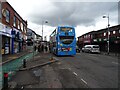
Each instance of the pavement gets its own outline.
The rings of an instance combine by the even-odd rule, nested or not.
[[[11,89],[14,85],[14,88],[20,89],[21,87],[21,89],[26,88],[34,88],[32,89],[41,88],[83,88],[88,86],[83,85],[83,83],[75,77],[77,76],[72,73],[74,72],[72,72],[67,68],[65,67],[67,67],[67,63],[65,63],[61,61],[56,58],[55,57],[53,54],[49,53],[38,53],[38,54],[34,56],[34,60],[33,58],[27,62],[26,67],[27,68],[29,68],[29,69],[22,70],[18,71],[17,72],[12,78],[9,82],[10,85],[9,85]],[[52,62],[54,63],[49,63],[45,65],[41,65],[45,63],[47,62]],[[34,66],[39,65],[40,63],[40,66],[35,67]],[[58,62],[53,62],[53,61],[57,61]],[[14,83],[16,83],[16,87],[15,85]],[[33,67],[35,68],[30,68],[31,67]],[[23,67],[20,68],[23,69]],[[51,58],[52,57],[54,58]]]
[[[48,75],[54,71],[50,69],[52,68],[48,68],[47,64],[44,68],[41,68],[38,66],[35,68],[23,70],[18,71],[15,76],[13,76],[12,80],[9,82],[10,84],[14,82],[17,83],[17,88],[24,88],[22,87],[29,88],[33,88],[37,87],[35,88],[46,87],[52,87],[48,85],[51,85],[47,83],[50,83],[45,80],[47,79],[38,78],[41,77],[45,78],[45,76],[46,74],[49,78],[50,76]],[[26,68],[29,68],[35,66],[39,64],[42,64],[50,61],[52,56],[50,53],[39,53],[26,63]],[[44,85],[39,85],[42,81],[42,83],[43,84],[43,82],[46,82]],[[23,69],[23,67],[20,68]],[[47,65],[47,70],[46,68]],[[24,76],[23,74],[24,72]],[[53,76],[55,76],[54,74]],[[11,86],[13,86],[12,84]],[[40,80],[41,79],[43,80]]]
[[[22,56],[27,55],[25,54],[31,53],[27,50],[25,51],[24,51],[17,53],[13,54],[5,55],[2,56],[2,63],[0,63],[0,65],[3,64],[4,64],[8,62],[16,59],[21,57]]]
[[[120,56],[120,53],[111,53],[110,51],[109,55],[107,52],[101,52],[101,54],[109,56],[117,57]]]

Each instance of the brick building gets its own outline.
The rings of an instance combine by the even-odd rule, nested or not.
[[[27,21],[23,20],[22,18],[14,9],[8,2],[0,2],[0,20],[1,24],[0,25],[0,30],[1,28],[0,34],[2,34],[2,54],[8,54],[12,53],[12,54],[25,50],[26,44],[25,42],[27,37],[26,35],[27,29]]]
[[[32,49],[33,51],[32,47],[33,49],[33,45],[34,46],[38,47],[40,41],[41,43],[42,39],[42,36],[39,35],[35,33],[36,32],[31,29],[29,27],[27,30],[27,49],[30,50]],[[34,45],[33,43],[34,41]]]
[[[85,45],[93,44],[100,45],[100,50],[103,51],[107,52],[108,43],[107,45],[108,37],[108,28],[104,28],[106,29],[102,29],[97,31],[92,31],[83,35],[79,37],[78,38],[78,46],[81,48]],[[120,50],[120,25],[115,25],[117,26],[110,27],[109,30],[109,38],[110,48],[110,52],[119,52]]]

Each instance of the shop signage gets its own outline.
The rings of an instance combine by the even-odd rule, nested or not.
[[[12,29],[9,27],[0,23],[0,34],[10,37],[12,37],[11,33]]]

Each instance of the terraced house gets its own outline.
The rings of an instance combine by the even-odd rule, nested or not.
[[[104,28],[106,29],[102,29],[97,31],[92,31],[78,37],[78,46],[81,48],[85,45],[93,44],[98,45],[100,46],[100,50],[104,52],[107,52],[108,43],[107,45],[108,39],[108,28]],[[109,43],[110,45],[109,46],[110,52],[116,53],[120,52],[120,25],[115,25],[117,26],[113,26],[109,28]]]
[[[0,2],[0,33],[2,36],[2,49],[1,51],[2,55],[7,54],[12,54],[20,52],[26,49],[26,42],[25,42],[27,38],[26,34],[27,30],[27,21],[23,20],[23,19],[14,9],[8,2]]]

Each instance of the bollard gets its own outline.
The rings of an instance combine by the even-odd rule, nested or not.
[[[8,89],[8,73],[4,73],[4,77],[3,86],[3,90],[7,89],[6,90]]]
[[[23,68],[26,68],[26,59],[24,59],[23,62]]]

